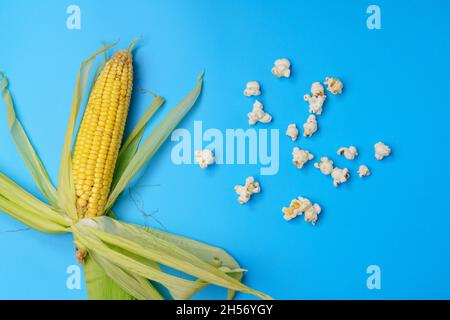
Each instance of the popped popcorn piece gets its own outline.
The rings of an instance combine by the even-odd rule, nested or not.
[[[293,158],[292,162],[300,169],[304,166],[305,163],[313,159],[315,157],[309,151],[300,149],[301,148],[295,147],[294,146],[292,154]]]
[[[359,177],[363,178],[361,177],[369,176],[371,173],[369,169],[366,165],[360,165],[358,170],[357,172],[359,176]]]
[[[264,112],[262,103],[257,100],[256,100],[254,104],[253,103],[253,108],[252,112],[248,113],[248,117],[249,119],[248,121],[250,125],[254,125],[258,122],[264,123],[268,123],[272,121],[272,116],[268,113]]]
[[[252,81],[248,82],[244,91],[244,95],[248,97],[251,96],[258,96],[261,94],[259,82],[255,81]]]
[[[355,159],[355,157],[359,155],[358,154],[356,147],[352,146],[348,147],[343,147],[339,149],[338,149],[337,153],[338,155],[342,155],[343,154],[346,159],[351,160]]]
[[[282,207],[282,211],[284,214],[284,219],[288,221],[293,219],[300,215],[304,214],[304,218],[306,222],[311,222],[314,226],[318,219],[318,216],[321,212],[321,208],[318,204],[314,204],[308,199],[300,196],[296,199],[292,199],[289,207]]]
[[[319,115],[323,112],[323,105],[326,99],[325,95],[313,96],[306,94],[305,96],[304,94],[304,99],[309,105],[309,112],[312,113]]]
[[[331,174],[331,175],[333,179],[333,185],[336,187],[345,182],[349,179],[350,176],[349,171],[347,168],[334,168]]]
[[[323,105],[326,99],[326,95],[325,94],[323,85],[319,82],[314,82],[311,87],[311,94],[313,95],[308,94],[304,95],[304,99],[309,105],[309,112],[314,114],[321,115],[321,114],[323,110]]]
[[[289,60],[285,58],[281,58],[283,59],[278,59],[274,62],[274,66],[271,71],[277,78],[286,77],[286,78],[290,77],[290,73],[291,73],[290,69],[290,65],[291,65]]]
[[[343,84],[338,78],[326,77],[324,84],[327,85],[327,90],[332,93],[335,94],[341,94],[344,86]]]
[[[287,129],[286,131],[286,135],[290,137],[293,140],[291,141],[296,141],[297,137],[298,137],[299,131],[296,126],[296,124],[289,124]]]
[[[323,96],[325,96],[325,90],[323,86],[320,82],[314,82],[311,87],[311,92],[314,97]]]
[[[318,219],[318,216],[321,212],[321,207],[317,204],[315,204],[306,209],[304,213],[304,218],[306,222],[311,222],[314,226]]]
[[[246,179],[245,185],[236,185],[234,188],[235,192],[239,195],[238,200],[239,204],[244,204],[248,202],[253,194],[259,193],[261,190],[259,183],[254,180],[254,177],[251,176]]]
[[[314,115],[310,115],[307,119],[306,123],[303,124],[304,131],[303,135],[306,137],[310,137],[317,131],[318,127],[316,118]]]
[[[391,153],[391,148],[382,142],[379,142],[374,145],[375,153],[375,157],[377,160],[381,160],[385,157],[389,156]]]
[[[321,161],[317,163],[314,164],[314,166],[320,170],[324,175],[328,175],[332,173],[334,166],[334,162],[326,157],[321,157],[320,159]]]
[[[208,149],[203,149],[205,150],[199,150],[195,151],[194,155],[194,159],[196,163],[198,163],[201,168],[204,169],[209,165],[213,164],[215,160],[212,151]]]
[[[311,201],[308,199],[300,196],[296,199],[292,199],[290,204],[289,207],[284,207],[283,206],[282,211],[284,214],[284,219],[288,221],[293,219],[299,215],[302,215],[304,211],[312,205]]]

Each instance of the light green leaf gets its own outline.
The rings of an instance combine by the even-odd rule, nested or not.
[[[2,78],[1,85],[1,91],[4,103],[5,103],[8,117],[8,125],[10,133],[18,150],[26,165],[30,171],[35,182],[41,193],[42,193],[52,206],[57,207],[56,192],[55,188],[51,182],[47,172],[41,160],[30,142],[28,137],[20,122],[16,116],[12,97],[8,88],[8,79],[0,70],[0,78]]]
[[[0,210],[6,213],[12,217],[20,221],[30,227],[36,230],[47,233],[64,233],[69,231],[69,229],[51,221],[45,218],[39,214],[39,212],[22,207],[6,198],[2,195],[0,195]]]
[[[134,297],[120,287],[112,278],[110,274],[105,271],[103,266],[98,263],[98,260],[94,259],[94,254],[92,253],[85,258],[84,263],[84,272],[87,292],[89,300],[134,300]]]
[[[203,80],[203,72],[199,78],[196,87],[170,112],[144,142],[133,157],[123,172],[115,186],[111,192],[106,205],[106,209],[111,208],[118,197],[125,188],[129,182],[144,165],[152,158],[155,153],[178,124],[192,107],[196,101],[201,91]]]
[[[3,174],[0,172],[0,209],[11,216],[31,227],[42,232],[56,233],[69,232],[71,223],[69,219],[64,214],[57,211],[45,203],[41,201],[23,189]]]
[[[230,289],[244,292],[252,294],[264,299],[270,299],[270,297],[255,290],[249,288],[232,277],[228,276],[225,272],[196,256],[184,249],[172,243],[157,237],[139,227],[117,221],[108,217],[97,217],[92,219],[85,219],[76,225],[77,230],[81,228],[87,231],[109,247],[114,246],[120,248],[133,254],[153,261],[198,278],[200,281],[195,282],[197,286],[193,285],[192,281],[186,282],[173,279],[164,279],[166,282],[161,282],[155,279],[151,279],[166,285],[170,290],[178,290],[186,287],[190,290],[198,290],[204,286],[205,282],[221,286]],[[109,252],[109,258],[114,260],[117,264],[117,252]],[[86,248],[91,248],[87,244]]]
[[[155,96],[155,99],[136,125],[122,146],[120,150],[116,164],[115,170],[112,183],[112,189],[120,179],[125,169],[129,164],[136,151],[144,133],[145,128],[147,124],[152,117],[164,102],[163,98],[159,96]]]
[[[103,53],[103,57],[97,67],[92,81],[92,85],[90,87],[88,96],[90,96],[93,89],[96,81],[100,75],[103,69],[106,64],[107,60],[107,51],[104,51]],[[102,42],[103,47],[106,47],[107,45],[103,43]]]
[[[139,300],[164,300],[163,296],[156,289],[148,280],[141,276],[133,274],[129,272],[118,266],[109,260],[91,251],[90,257],[98,263],[103,269],[106,274],[124,290],[128,293],[135,298]]]
[[[77,214],[75,206],[75,192],[73,182],[72,171],[71,148],[75,127],[79,111],[87,84],[94,59],[100,54],[104,52],[116,44],[116,42],[99,50],[86,60],[82,62],[78,75],[72,104],[68,124],[64,142],[58,180],[58,204],[73,220],[77,220]]]
[[[72,227],[73,232],[75,236],[75,244],[79,247],[85,248],[90,254],[94,253],[114,262],[118,266],[131,273],[136,274],[159,283],[169,288],[179,288],[181,289],[187,287],[193,289],[200,287],[196,282],[170,275],[160,270],[161,269],[153,264],[146,264],[140,259],[136,259],[134,255],[125,255],[122,250],[117,250],[107,245],[92,233],[93,228],[87,225],[88,222],[92,222],[92,219],[84,219]]]
[[[240,282],[243,277],[243,271],[235,271],[240,269],[240,267],[236,260],[224,250],[204,243],[187,238],[175,235],[159,230],[147,227],[143,228],[143,229],[155,236],[164,240],[172,243],[204,260],[205,261],[215,266],[225,267],[232,270],[228,274]],[[171,292],[175,299],[185,300],[189,299],[200,290],[196,291],[188,292],[184,292],[185,295],[179,292]],[[235,290],[228,290],[227,299],[232,300],[235,294]],[[208,285],[208,282],[203,285]]]
[[[176,235],[163,231],[148,227],[142,227],[142,230],[157,238],[171,243],[187,251],[214,266],[218,267],[225,266],[231,269],[236,269],[240,268],[240,267],[236,260],[231,256],[224,250],[220,248],[216,247],[191,239],[184,237]]]

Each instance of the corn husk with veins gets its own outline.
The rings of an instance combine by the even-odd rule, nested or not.
[[[261,190],[259,183],[254,180],[254,177],[251,176],[246,179],[245,185],[236,185],[234,188],[236,192],[239,196],[237,200],[240,204],[244,204],[248,202],[251,198],[252,195],[260,192]]]
[[[296,126],[296,124],[289,124],[287,129],[286,131],[286,135],[290,137],[293,140],[291,141],[296,141],[297,137],[298,137],[299,131]]]
[[[286,77],[286,78],[290,77],[291,72],[290,69],[290,65],[291,65],[289,60],[285,58],[281,58],[283,59],[278,59],[274,62],[274,66],[271,71],[277,78]]]
[[[310,115],[307,119],[307,121],[303,124],[303,128],[304,130],[303,135],[306,137],[311,137],[318,129],[317,121],[315,116],[314,115]]]
[[[268,123],[272,121],[272,116],[264,111],[262,103],[257,100],[256,100],[254,104],[253,103],[253,108],[252,112],[248,113],[248,121],[250,125],[254,125],[258,122],[264,123]]]
[[[320,159],[321,161],[314,164],[315,167],[319,169],[325,175],[330,175],[332,172],[334,168],[334,164],[333,161],[326,157],[321,157]]]
[[[332,93],[335,94],[341,94],[344,86],[342,82],[337,78],[330,77],[326,77],[324,84],[327,85],[327,90]]]
[[[248,97],[251,96],[259,96],[261,93],[260,86],[259,82],[255,81],[252,81],[248,82],[245,89],[244,90],[244,95]]]
[[[333,179],[333,185],[336,187],[345,182],[350,178],[349,170],[346,168],[334,168],[331,174],[331,175]]]
[[[300,215],[304,214],[305,222],[311,222],[314,226],[318,218],[318,216],[321,212],[321,208],[318,204],[314,204],[308,199],[300,196],[296,199],[293,199],[288,207],[282,207],[282,211],[284,214],[284,219],[288,221],[293,219]]]
[[[293,158],[292,162],[300,169],[303,168],[304,164],[313,159],[315,157],[309,151],[300,149],[301,148],[295,147],[294,146],[292,154]]]
[[[391,148],[382,142],[379,142],[374,145],[375,153],[375,157],[377,160],[381,160],[385,157],[389,156],[391,153]]]
[[[343,147],[339,149],[338,149],[337,153],[338,155],[342,155],[343,154],[346,159],[351,160],[355,159],[358,155],[358,152],[356,147],[352,146],[348,147]]]
[[[215,159],[212,151],[208,149],[203,149],[205,150],[199,150],[195,151],[194,158],[195,162],[199,164],[200,168],[204,169],[215,162]]]
[[[360,165],[358,170],[357,172],[360,178],[364,177],[369,176],[371,173],[369,169],[366,165]]]
[[[314,114],[321,115],[321,114],[323,110],[323,105],[326,99],[326,96],[324,92],[324,88],[322,84],[319,82],[314,82],[311,87],[311,95],[309,94],[304,95],[304,99],[309,105],[309,112]]]

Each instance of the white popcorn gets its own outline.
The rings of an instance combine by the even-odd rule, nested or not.
[[[255,81],[252,81],[248,82],[244,91],[244,95],[248,97],[251,96],[258,96],[261,94],[259,82]]]
[[[293,199],[288,207],[282,207],[282,211],[284,214],[284,219],[288,221],[291,220],[304,213],[304,217],[306,222],[311,222],[314,226],[318,218],[318,216],[321,212],[321,208],[318,204],[314,204],[308,199],[300,196],[296,199]]]
[[[264,112],[262,103],[257,100],[256,100],[254,104],[253,103],[253,108],[252,112],[248,113],[248,117],[249,119],[248,121],[250,125],[254,125],[258,122],[264,123],[268,123],[272,121],[272,116],[268,113]]]
[[[314,115],[310,115],[307,119],[307,122],[303,124],[304,131],[303,135],[306,137],[310,137],[311,136],[317,131],[318,127],[316,118]]]
[[[317,163],[314,164],[314,166],[320,170],[324,175],[328,175],[332,173],[334,166],[334,162],[326,157],[321,157],[320,159],[321,161]]]
[[[325,96],[325,91],[323,85],[319,82],[314,82],[311,87],[311,92],[314,97],[323,96]]]
[[[357,172],[360,178],[361,177],[369,176],[371,173],[369,169],[366,165],[360,165],[358,170]]]
[[[325,95],[313,96],[306,94],[305,96],[304,94],[304,99],[309,105],[309,112],[312,113],[319,115],[323,112],[323,105],[326,99]]]
[[[253,177],[251,176],[246,179],[245,185],[236,185],[234,188],[236,192],[239,196],[237,201],[241,204],[247,203],[250,199],[252,195],[260,192],[261,191],[259,183],[255,181]]]
[[[288,221],[293,219],[299,215],[302,215],[304,211],[312,205],[311,201],[308,199],[302,197],[298,197],[298,199],[293,199],[290,204],[289,207],[284,207],[283,206],[282,211],[284,214],[284,219]]]
[[[290,77],[290,73],[291,73],[290,69],[290,65],[291,65],[289,60],[285,58],[281,58],[283,59],[278,59],[274,62],[274,66],[271,71],[277,78],[286,77],[286,78]]]
[[[296,124],[289,124],[287,129],[286,131],[286,135],[290,137],[293,140],[291,141],[296,141],[297,137],[298,137],[299,131],[296,126]]]
[[[351,160],[355,159],[355,157],[359,155],[358,154],[356,147],[352,146],[348,147],[343,147],[339,149],[338,149],[337,153],[338,155],[342,155],[343,154],[346,159]]]
[[[346,168],[340,169],[342,168],[334,168],[331,174],[331,175],[333,179],[333,184],[336,188],[337,187],[341,184],[347,181],[349,178],[350,177],[349,170]]]
[[[375,153],[375,157],[377,160],[381,160],[385,157],[389,156],[391,152],[391,148],[383,143],[384,142],[379,142],[374,145]]]
[[[213,164],[215,160],[212,151],[208,149],[204,149],[206,150],[199,150],[195,151],[194,155],[194,159],[196,163],[198,163],[201,168],[204,169],[209,165]]]
[[[321,114],[323,110],[323,105],[326,99],[326,96],[324,92],[324,88],[322,84],[319,82],[314,82],[311,87],[311,94],[313,95],[308,94],[304,95],[304,99],[309,105],[309,112],[314,114],[321,115]]]
[[[305,163],[313,159],[315,157],[309,151],[300,149],[301,148],[295,147],[294,146],[292,154],[293,158],[292,162],[300,169],[304,166]]]
[[[304,218],[306,222],[311,222],[313,226],[316,222],[318,220],[318,216],[321,212],[321,207],[317,204],[315,204],[306,209],[304,213]]]
[[[344,86],[342,82],[339,79],[330,77],[326,77],[324,84],[327,85],[327,90],[332,93],[335,94],[341,94]]]

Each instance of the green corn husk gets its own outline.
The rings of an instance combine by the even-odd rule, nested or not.
[[[245,270],[229,255],[221,249],[197,241],[150,228],[145,228],[115,220],[115,216],[110,209],[127,185],[152,157],[174,129],[196,102],[202,88],[203,74],[199,78],[196,86],[163,120],[143,143],[139,146],[147,124],[165,100],[155,94],[153,102],[125,141],[120,150],[114,173],[111,191],[105,210],[105,216],[87,219],[78,221],[75,205],[75,195],[71,168],[72,164],[71,148],[79,111],[86,91],[90,74],[95,58],[102,53],[104,58],[95,74],[95,80],[106,61],[106,51],[117,43],[101,48],[82,63],[78,75],[63,148],[57,190],[51,182],[43,164],[16,116],[6,76],[0,71],[2,97],[6,105],[10,132],[19,151],[31,173],[36,184],[48,203],[42,202],[16,184],[5,175],[0,172],[0,209],[36,230],[51,233],[61,233],[72,232],[77,249],[87,254],[84,263],[84,271],[89,299],[131,300],[165,299],[153,283],[158,283],[166,288],[173,299],[188,299],[209,284],[217,285],[228,289],[227,299],[232,299],[236,291],[246,292],[264,299],[270,299],[269,296],[247,287],[241,281]],[[164,271],[163,267],[169,267],[191,276],[194,280],[172,275]],[[130,46],[131,51],[135,41]]]

